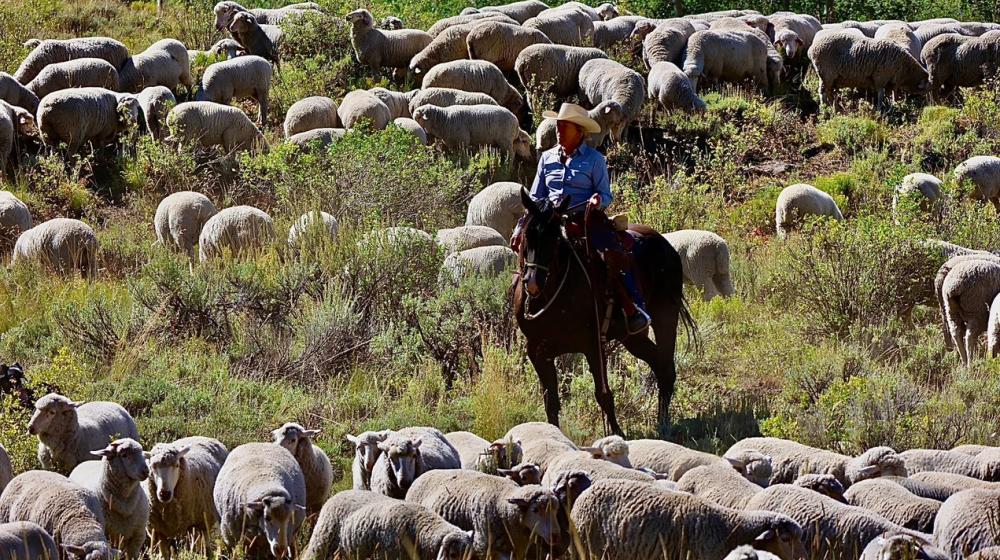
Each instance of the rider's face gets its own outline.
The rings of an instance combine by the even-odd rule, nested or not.
[[[557,121],[557,140],[566,152],[572,152],[582,143],[583,135],[583,128],[576,124],[568,121]]]

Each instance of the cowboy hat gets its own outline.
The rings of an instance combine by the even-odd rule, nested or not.
[[[600,133],[602,130],[601,125],[597,123],[594,119],[590,118],[586,110],[581,106],[571,103],[563,103],[558,113],[551,111],[543,111],[542,116],[547,119],[553,119],[557,121],[566,121],[571,122],[583,128],[585,132],[592,133]]]

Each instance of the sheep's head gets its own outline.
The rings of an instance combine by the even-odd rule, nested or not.
[[[32,50],[38,47],[42,42],[42,40],[37,38],[30,38],[25,41],[22,46],[26,49]]]
[[[125,438],[114,441],[103,449],[91,452],[93,456],[102,457],[108,471],[114,474],[124,476],[131,481],[142,481],[147,479],[149,475],[149,468],[146,462],[141,444],[131,438]]]
[[[607,21],[619,16],[621,14],[618,10],[613,4],[609,3],[603,3],[596,8],[596,11],[603,21]]]
[[[296,455],[300,446],[311,449],[312,445],[312,438],[318,435],[322,431],[318,429],[310,430],[296,423],[286,423],[281,427],[273,431],[274,442],[286,449],[294,455]]]
[[[118,560],[122,556],[120,551],[112,548],[107,542],[92,541],[81,545],[71,545],[63,544],[61,548],[66,552],[67,558],[71,558],[81,560]]]
[[[128,94],[117,94],[117,111],[119,119],[119,123],[124,127],[131,127],[133,124],[138,125],[142,116],[142,111],[141,106],[138,100],[134,95]]]
[[[804,43],[800,37],[793,31],[789,29],[781,29],[775,33],[774,45],[778,52],[784,56],[788,60],[794,59],[802,48],[804,47]]]
[[[580,495],[591,486],[592,482],[590,478],[585,472],[576,470],[561,471],[552,485],[553,492],[566,512],[571,510],[573,504]]]
[[[234,15],[239,12],[248,11],[236,2],[230,1],[223,1],[216,4],[213,9],[216,17],[215,22],[216,31],[221,31],[228,28],[230,22]]]
[[[993,482],[1000,481],[1000,453],[995,449],[986,449],[974,458],[980,462],[980,478],[984,480]]]
[[[541,483],[541,472],[539,466],[533,463],[522,463],[516,465],[510,469],[498,469],[498,474],[512,480],[520,486],[537,485]]]
[[[248,32],[258,25],[256,19],[250,12],[237,12],[232,18],[231,22],[228,26],[228,30],[233,34],[244,33]]]
[[[25,136],[32,137],[37,136],[38,132],[34,116],[26,110],[20,107],[14,107],[15,122],[18,134]]]
[[[480,10],[474,7],[469,6],[463,9],[460,13],[461,16],[470,15],[480,13]]]
[[[0,394],[18,393],[24,390],[26,381],[23,368],[18,362],[9,366],[6,364],[0,364]]]
[[[403,29],[404,25],[402,20],[398,17],[394,16],[386,16],[382,21],[380,25],[381,29],[392,30],[398,30]]]
[[[356,455],[361,465],[369,472],[373,469],[378,458],[381,453],[378,444],[384,441],[392,432],[388,430],[375,432],[373,431],[363,432],[357,436],[349,435],[346,436],[349,442],[355,446],[356,451]]]
[[[28,425],[28,434],[39,436],[40,439],[50,435],[57,435],[66,429],[75,428],[77,424],[77,413],[76,409],[85,403],[76,403],[64,396],[55,393],[51,393],[39,399],[35,405],[35,411]]]
[[[402,489],[407,489],[416,477],[420,460],[419,448],[422,442],[420,438],[391,437],[378,444],[379,449],[384,453],[396,479],[397,485]]]
[[[513,141],[513,150],[516,156],[524,160],[531,160],[533,156],[532,138],[527,132],[522,129],[519,129]]]
[[[465,560],[471,556],[474,536],[473,531],[459,531],[451,531],[443,538],[437,556],[437,560]]]
[[[290,541],[293,536],[295,523],[298,516],[304,515],[306,507],[294,503],[284,496],[267,496],[258,501],[246,503],[246,510],[251,519],[266,537],[272,554],[276,558],[282,558],[286,556],[291,556]]]
[[[647,35],[656,29],[656,24],[653,20],[643,19],[636,23],[630,36],[631,41],[643,41]]]
[[[769,523],[769,527],[756,537],[752,544],[755,549],[770,552],[783,560],[792,560],[808,557],[803,541],[803,531],[800,525],[792,519],[784,515],[778,514],[770,514],[774,516]]]
[[[209,53],[216,57],[222,57],[224,54],[227,59],[245,55],[246,53],[245,49],[238,43],[232,39],[224,39],[217,42],[210,48]]]
[[[433,105],[422,105],[413,112],[412,118],[423,127],[426,128],[425,124],[429,124],[435,117],[441,114],[441,108]]]
[[[505,468],[515,465],[520,462],[522,454],[520,441],[513,441],[506,439],[499,439],[490,444],[488,449],[488,453],[494,460],[496,465]]]
[[[363,28],[371,28],[374,24],[374,19],[371,13],[365,9],[360,9],[349,13],[345,16],[345,20],[356,28],[360,27]]]
[[[738,454],[724,457],[725,460],[746,479],[762,487],[767,487],[769,483],[772,472],[772,462],[771,457],[755,451],[744,451]]]
[[[557,515],[560,510],[560,502],[553,491],[535,486],[518,487],[507,499],[508,503],[516,506],[520,519],[520,523],[532,534],[537,535],[542,541],[551,546],[559,543],[561,536]]]
[[[181,472],[185,465],[185,456],[190,450],[191,446],[182,446],[178,447],[170,444],[157,444],[150,452],[144,453],[150,470],[150,478],[155,492],[155,496],[161,503],[169,503],[173,498],[176,485],[179,480]]]
[[[882,446],[870,449],[848,462],[845,469],[845,474],[848,480],[853,484],[863,480],[884,476],[899,476],[904,477],[908,475],[904,462],[892,448]]]
[[[627,468],[631,468],[631,464],[628,457],[629,451],[628,444],[621,436],[613,435],[598,440],[594,442],[592,447],[582,448],[580,449],[589,453],[594,459],[605,460]]]
[[[891,534],[887,533],[874,538],[865,548],[861,557],[867,559],[886,559],[909,558],[916,559],[946,557],[943,553],[934,549],[932,543],[911,534]],[[933,554],[929,551],[937,552]]]
[[[626,123],[626,116],[623,107],[616,101],[611,100],[602,103],[589,112],[590,117],[599,123],[604,132],[611,131],[616,137],[620,137]]]
[[[794,485],[801,487],[806,488],[842,503],[847,503],[844,497],[844,487],[836,477],[830,474],[807,474],[801,476],[794,481]]]

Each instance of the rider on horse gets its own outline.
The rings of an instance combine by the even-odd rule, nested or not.
[[[631,260],[621,241],[603,212],[612,202],[609,177],[605,156],[584,142],[589,133],[601,133],[601,126],[587,115],[587,111],[578,105],[564,102],[558,114],[547,110],[542,116],[557,120],[557,145],[541,154],[536,175],[530,191],[530,197],[536,201],[547,199],[555,204],[565,197],[569,198],[569,208],[580,216],[588,207],[591,212],[601,212],[600,219],[592,221],[599,226],[590,232],[590,241],[603,259],[608,268],[617,299],[626,314],[626,326],[629,334],[639,333],[650,325],[650,318],[646,311],[631,270]],[[517,250],[526,216],[519,221],[511,240],[511,246]]]

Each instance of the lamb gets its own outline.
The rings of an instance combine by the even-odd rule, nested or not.
[[[683,66],[684,72],[690,80],[692,86],[697,92],[699,80],[703,78],[712,81],[739,82],[750,78],[761,91],[769,92],[774,81],[768,58],[769,51],[767,41],[753,31],[721,30],[710,29],[692,34],[688,40],[686,57]]]
[[[477,557],[486,558],[490,554],[522,558],[535,538],[548,546],[558,544],[561,535],[556,516],[558,501],[552,490],[537,486],[519,486],[511,480],[468,470],[447,471],[441,470],[428,473],[416,480],[407,493],[406,500],[430,509],[458,527],[473,533],[472,547]]]
[[[184,144],[196,143],[205,149],[220,145],[227,154],[247,150],[253,153],[266,151],[266,142],[262,134],[241,109],[205,101],[179,103],[168,114],[166,121],[171,134],[164,140]]]
[[[59,551],[53,539],[45,529],[33,522],[20,521],[8,523],[0,523],[0,557],[16,560],[54,560],[59,558]]]
[[[596,482],[574,502],[571,516],[584,546],[593,556],[610,560],[661,557],[668,542],[672,555],[710,560],[721,560],[736,546],[753,543],[756,548],[774,552],[782,558],[805,557],[802,527],[786,515],[764,511],[741,511],[718,506],[692,495],[661,489],[653,485],[627,480],[604,480]]]
[[[505,108],[492,105],[484,105],[439,107],[426,105],[417,109],[413,114],[413,119],[429,134],[442,141],[449,150],[475,149],[486,146],[492,147],[504,154],[521,157],[526,160],[531,158],[531,140],[527,133],[520,129],[515,115]]]
[[[22,84],[29,84],[47,65],[83,58],[98,58],[107,61],[116,69],[121,68],[129,55],[128,49],[120,42],[113,39],[102,37],[89,37],[64,40],[44,40],[32,50],[18,68],[14,75],[15,79]]]
[[[595,48],[606,49],[616,45],[628,42],[632,36],[637,23],[648,20],[640,16],[620,16],[607,21],[595,21],[594,25],[593,44]]]
[[[321,560],[333,557],[341,550],[341,537],[343,524],[346,519],[356,512],[372,504],[379,503],[397,502],[399,501],[367,490],[354,489],[340,492],[331,497],[324,505],[320,512],[306,548],[301,555],[303,560]]]
[[[163,39],[154,43],[144,51],[126,60],[120,70],[122,91],[137,93],[148,87],[164,86],[174,92],[179,84],[191,91],[195,83],[190,71],[190,63],[188,51],[184,44],[174,39]]]
[[[0,72],[0,99],[16,106],[23,108],[28,111],[33,115],[36,114],[39,98],[13,77],[4,72]]]
[[[787,64],[791,64],[808,61],[806,54],[813,42],[817,33],[822,30],[822,26],[816,18],[810,15],[786,13],[781,13],[768,16],[770,26],[773,30],[773,38],[774,46],[784,58]]]
[[[53,537],[70,556],[92,560],[112,560],[119,558],[119,552],[111,547],[105,535],[103,506],[97,496],[64,476],[53,472],[32,470],[15,477],[0,496],[0,522],[31,522],[40,526]]]
[[[35,405],[35,412],[28,425],[28,433],[39,438],[38,459],[45,469],[69,472],[82,462],[97,460],[91,452],[104,449],[115,436],[138,439],[138,432],[134,421],[125,409],[116,403],[108,402],[75,403],[62,395],[51,393],[39,399]]]
[[[612,131],[623,126],[626,116],[620,102],[613,100],[602,102],[588,112],[588,116],[601,126],[601,132],[588,134],[586,140],[587,144],[593,147],[600,147]],[[557,140],[555,119],[543,119],[536,131],[536,148],[541,152],[554,146]]]
[[[404,497],[413,482],[425,473],[438,469],[461,469],[461,458],[458,452],[447,440],[441,432],[433,428],[411,427],[392,432],[385,440],[377,444],[382,453],[378,458],[372,471],[371,488],[377,493],[396,498]]]
[[[71,481],[90,491],[100,499],[104,510],[104,526],[109,542],[121,548],[127,558],[137,559],[146,538],[146,528],[150,515],[150,502],[140,484],[149,477],[149,468],[145,461],[142,446],[132,438],[114,440],[106,448],[92,453],[102,458],[100,462],[92,461],[83,462],[75,467],[69,477]]]
[[[459,60],[440,64],[428,71],[424,76],[421,87],[424,89],[434,87],[445,87],[487,94],[512,113],[517,114],[523,106],[523,100],[520,94],[508,83],[500,69],[495,65],[487,61],[479,60]]]
[[[956,167],[954,173],[956,181],[960,184],[971,184],[973,188],[972,197],[977,200],[990,201],[1000,212],[1000,157],[992,156],[975,156],[964,161]]]
[[[978,338],[987,331],[989,318],[989,306],[1000,292],[1000,262],[975,258],[959,262],[952,267],[945,278],[941,288],[941,297],[944,302],[945,315],[952,339],[956,345],[963,363],[968,366],[975,357],[981,354],[982,349]]]
[[[793,228],[798,227],[805,215],[824,216],[843,221],[844,218],[834,199],[828,194],[810,185],[800,183],[789,186],[782,190],[776,202],[775,215],[775,223],[778,237],[782,239],[786,238]]]
[[[875,513],[859,507],[845,505],[811,490],[788,484],[778,484],[763,490],[752,497],[746,504],[747,510],[764,510],[786,515],[800,524],[803,530],[803,541],[830,553],[831,557],[842,558],[857,557],[871,540],[885,533],[915,534]]]
[[[647,80],[647,97],[658,101],[666,111],[679,110],[690,113],[703,112],[707,109],[705,102],[698,96],[684,72],[671,62],[661,61],[652,65]]]
[[[900,200],[915,196],[919,197],[919,208],[925,212],[932,212],[936,215],[940,216],[943,199],[941,191],[942,181],[934,176],[926,173],[912,173],[905,176],[900,184],[895,188],[892,204],[893,214],[897,214]]]
[[[95,278],[97,273],[97,259],[98,241],[96,235],[90,226],[76,219],[54,218],[21,233],[14,246],[11,264],[15,265],[19,262],[37,262],[61,274],[73,274],[77,272],[88,278]],[[73,467],[67,464],[67,469]]]
[[[392,125],[405,131],[412,135],[420,145],[427,145],[428,139],[426,131],[413,119],[405,117],[401,117],[393,120]]]
[[[620,124],[613,127],[610,132],[614,142],[619,142],[626,127],[638,118],[645,97],[646,89],[645,81],[641,75],[619,63],[608,59],[595,59],[587,62],[581,67],[579,75],[579,91],[582,103],[595,107],[606,101],[615,101],[621,106],[623,117]]]
[[[282,35],[280,28],[270,29],[260,24],[254,16],[248,12],[242,12],[234,15],[228,29],[235,39],[244,49],[246,54],[258,56],[273,63],[280,68],[280,46]]]
[[[519,463],[508,469],[498,469],[498,474],[511,480],[521,486],[534,485],[541,485],[541,471],[538,465],[531,463]]]
[[[161,201],[156,210],[153,221],[158,243],[171,245],[187,253],[192,260],[194,257],[194,247],[197,242],[201,231],[207,221],[218,212],[212,201],[203,194],[191,191],[181,191],[167,196]]]
[[[353,490],[371,490],[371,474],[382,451],[377,445],[385,440],[393,432],[386,430],[377,432],[369,431],[355,436],[348,434],[346,437],[351,444],[355,446],[356,452],[352,465],[353,485]]]
[[[288,142],[301,148],[307,148],[315,146],[324,149],[343,137],[347,129],[339,128],[319,128],[312,130],[295,134],[288,138]]]
[[[32,220],[30,212],[27,206],[13,194],[7,191],[0,191],[0,237],[5,251],[11,248],[19,235],[32,227]]]
[[[520,52],[515,62],[515,71],[521,83],[531,95],[544,91],[552,94],[561,99],[576,93],[579,87],[579,73],[583,65],[591,60],[609,58],[602,49],[541,44],[529,46]],[[538,110],[537,103],[532,103],[534,110]]]
[[[166,119],[169,112],[176,104],[176,99],[172,92],[166,86],[155,86],[144,89],[135,96],[140,106],[147,131],[155,140],[161,140],[167,135],[166,126]]]
[[[734,470],[751,482],[760,486],[766,486],[772,475],[771,457],[753,450],[748,450],[730,453],[724,458],[712,454],[690,449],[674,443],[658,440],[643,440],[629,440],[630,460],[636,468],[647,468],[655,472],[665,474],[671,480],[678,481],[686,472],[700,466],[708,466],[720,464]]]
[[[447,253],[452,253],[485,246],[507,246],[507,239],[492,228],[485,226],[460,226],[458,227],[438,230],[435,239],[438,244],[444,248]]]
[[[704,301],[709,301],[716,296],[729,297],[733,295],[734,291],[730,278],[730,257],[728,245],[723,238],[712,232],[697,230],[680,230],[662,235],[680,254],[684,279],[686,283],[692,284],[703,290]]]
[[[339,223],[334,216],[326,212],[319,211],[305,212],[300,218],[293,223],[289,230],[288,241],[289,246],[294,247],[298,247],[301,240],[310,238],[310,236],[318,234],[324,238],[332,240],[336,238],[339,230]]]
[[[393,68],[407,68],[412,58],[423,49],[428,46],[433,38],[431,34],[418,30],[409,29],[399,30],[381,30],[374,27],[374,20],[369,10],[359,9],[348,14],[345,18],[352,26],[351,40],[358,62],[377,73],[384,67]]]
[[[891,475],[906,476],[907,472],[902,460],[890,447],[875,447],[854,458],[836,453],[807,446],[793,441],[776,438],[759,437],[741,440],[729,448],[723,457],[738,457],[742,453],[753,451],[769,456],[772,461],[772,473],[769,484],[791,483],[801,475],[808,473],[822,473],[834,475],[845,488],[856,482],[874,477]]]
[[[351,129],[363,121],[367,121],[373,130],[383,130],[392,119],[389,109],[383,102],[370,92],[363,90],[350,91],[344,98],[337,109],[342,126],[347,129]]]
[[[893,481],[878,478],[863,481],[851,486],[843,495],[849,505],[861,507],[878,514],[895,523],[906,528],[925,533],[932,533],[934,520],[941,505],[940,501],[917,496]]]
[[[265,555],[267,550],[277,559],[289,554],[297,532],[305,517],[306,491],[304,475],[293,455],[281,446],[264,443],[248,443],[231,450],[219,473],[213,491],[214,500],[221,519],[221,532],[224,543],[231,549],[242,544],[249,555]]]
[[[1000,545],[1000,539],[997,535],[995,525],[989,520],[995,520],[1000,514],[1000,490],[972,489],[957,493],[946,500],[939,510],[934,527],[934,533],[938,546],[956,558],[967,557],[973,553],[989,547]]]
[[[563,453],[569,451],[578,451],[578,447],[554,425],[541,422],[526,422],[513,427],[507,432],[503,439],[511,441],[520,441],[523,461],[534,463],[544,471],[552,460]]]
[[[271,217],[263,211],[253,207],[244,205],[227,208],[218,212],[205,223],[199,236],[199,260],[203,262],[219,258],[228,253],[239,255],[261,250],[266,244],[272,241],[275,235]]]
[[[471,23],[479,23],[487,21],[502,21],[508,23],[518,23],[517,21],[499,12],[482,12],[450,17],[439,20],[428,29],[428,34],[433,38],[437,36],[449,28],[460,25],[465,25]]]
[[[520,0],[505,5],[487,6],[479,8],[478,12],[485,13],[493,12],[500,13],[513,19],[520,24],[548,9],[548,5],[540,0]]]
[[[505,245],[501,246],[493,245],[464,250],[452,253],[447,256],[441,268],[441,283],[459,284],[464,280],[471,277],[495,277],[508,270],[513,268],[517,260],[517,254]]]
[[[321,96],[310,96],[295,102],[288,110],[283,125],[284,134],[287,139],[298,133],[320,128],[336,128],[340,127],[337,104],[332,98]]]
[[[974,456],[952,451],[928,449],[912,449],[900,453],[899,457],[904,461],[908,473],[912,474],[925,471],[946,472],[977,478],[990,482],[1000,481],[1000,461],[990,454]]]
[[[751,482],[730,466],[721,461],[710,464],[698,466],[687,471],[677,479],[677,490],[695,495],[721,506],[743,510],[750,498],[763,489],[759,486]]]
[[[57,91],[46,96],[39,104],[37,115],[42,141],[49,146],[56,146],[62,143],[66,143],[68,155],[76,154],[85,143],[92,143],[96,148],[114,141],[119,134],[138,124],[141,110],[137,99],[132,95],[116,93],[107,89],[86,87]]]
[[[653,476],[635,469],[623,467],[612,462],[593,458],[588,451],[565,451],[549,459],[544,466],[545,470],[542,479],[543,485],[552,485],[561,473],[568,471],[579,471],[584,473],[593,481],[612,479],[622,479],[652,484],[656,480]]]
[[[537,44],[549,44],[553,43],[544,33],[538,30],[500,22],[484,22],[473,27],[468,34],[466,41],[469,58],[485,60],[493,63],[502,71],[508,74],[514,73],[516,58],[526,47]]]
[[[565,7],[561,6],[557,8],[551,8],[528,20],[522,24],[524,28],[540,31],[553,43],[569,46],[583,46],[592,43],[594,32],[594,21],[588,14],[578,7]]]
[[[506,239],[510,237],[518,220],[525,212],[520,197],[522,185],[514,182],[498,182],[485,187],[470,200],[465,223],[466,227],[475,225],[490,227]]]
[[[268,61],[258,56],[248,55],[212,64],[206,69],[202,78],[202,88],[196,97],[196,101],[208,101],[228,106],[233,100],[252,98],[259,104],[258,122],[263,126],[267,119],[269,92],[272,75],[272,67]]]
[[[0,445],[0,494],[14,477],[12,464],[9,455],[3,445]]]
[[[874,39],[882,39],[890,41],[902,47],[915,59],[921,61],[921,50],[922,44],[907,24],[903,23],[882,25],[875,34]]]
[[[146,455],[151,474],[143,486],[150,503],[149,527],[151,548],[156,547],[164,560],[169,560],[171,556],[171,541],[185,538],[193,532],[207,552],[213,528],[219,523],[219,515],[216,510],[212,494],[218,474],[228,455],[228,451],[222,443],[215,439],[203,437],[187,437],[167,444],[163,443],[156,444]]]
[[[272,432],[276,443],[291,452],[300,466],[304,476],[306,488],[306,509],[308,514],[318,513],[329,496],[333,478],[333,472],[331,463],[325,452],[320,448],[312,443],[312,439],[321,432],[317,429],[306,429],[298,423],[287,423]]]
[[[928,539],[906,534],[899,534],[895,535],[886,535],[877,537],[870,542],[862,552],[860,560],[890,560],[903,559],[926,560],[950,560],[950,556],[935,546]]]
[[[344,520],[340,528],[340,549],[345,558],[413,558],[421,560],[469,558],[473,536],[448,522],[439,515],[417,504],[395,500],[381,500],[362,507]]]
[[[384,103],[389,110],[390,119],[405,118],[409,118],[412,113],[409,108],[410,103],[420,90],[412,90],[408,92],[402,92],[394,91],[379,87],[368,90],[369,92]]]
[[[477,22],[467,24],[452,26],[439,33],[427,46],[413,56],[409,63],[408,68],[417,75],[425,73],[435,66],[442,63],[465,59],[469,57],[468,53],[467,38],[474,25],[479,24]]]
[[[669,62],[677,64],[683,61],[683,55],[687,47],[689,38],[697,31],[690,21],[675,19],[656,25],[650,32],[646,33],[642,41],[642,58],[647,67],[652,68],[657,62]],[[641,36],[645,27],[642,27],[637,35]]]
[[[215,26],[217,31],[221,31],[227,28],[236,14],[242,12],[249,12],[262,24],[276,25],[287,17],[304,13],[322,13],[322,8],[314,2],[293,3],[276,9],[256,9],[248,10],[234,1],[226,1],[218,2],[213,9],[215,16]]]
[[[928,74],[921,64],[902,47],[890,41],[878,39],[860,38],[841,33],[834,33],[817,38],[808,51],[809,58],[820,79],[820,102],[827,105],[836,104],[835,95],[838,89],[850,87],[877,91],[879,107],[883,104],[885,89],[900,90],[910,93],[919,94],[926,93],[929,87]]]
[[[105,60],[96,58],[80,58],[64,62],[51,64],[42,69],[34,79],[25,86],[29,91],[40,99],[53,92],[72,88],[85,87],[97,87],[115,91],[119,90],[119,74],[115,67]]]

